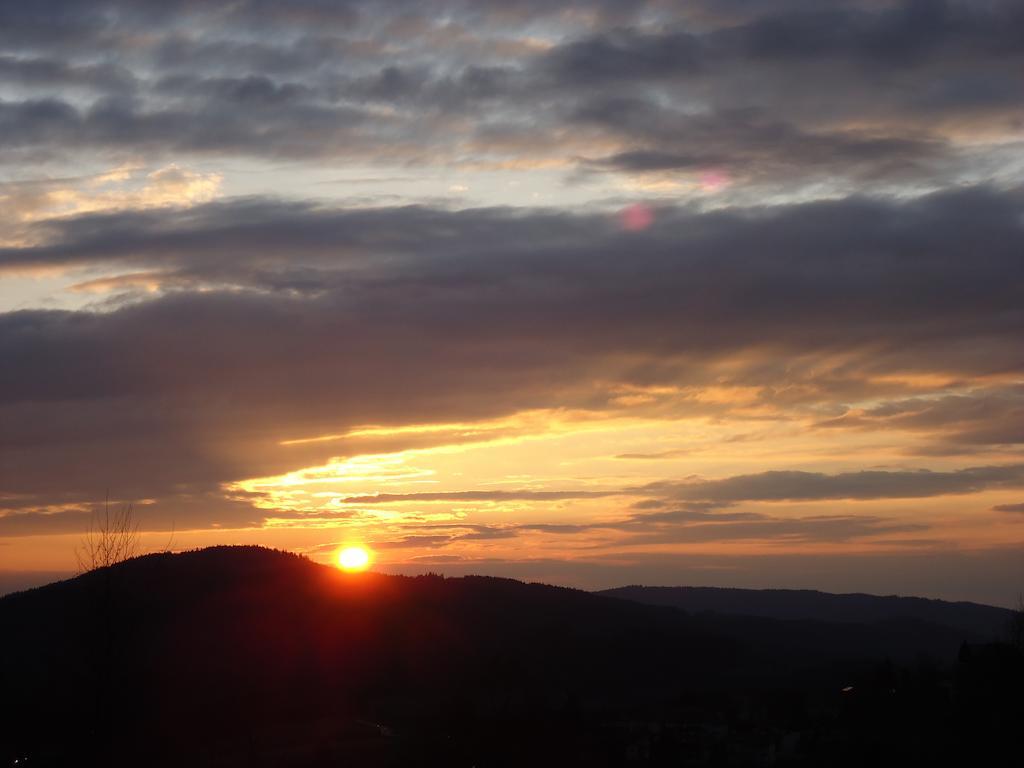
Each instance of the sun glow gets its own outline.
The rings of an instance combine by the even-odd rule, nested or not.
[[[369,566],[371,559],[369,551],[365,548],[361,546],[348,546],[341,549],[338,553],[337,558],[338,566],[343,570],[349,572],[356,572],[365,570]]]

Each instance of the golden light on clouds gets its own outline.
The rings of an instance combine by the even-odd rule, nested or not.
[[[187,207],[209,202],[219,196],[223,180],[223,174],[196,170],[174,163],[155,168],[148,168],[140,163],[126,163],[109,170],[93,175],[39,182],[29,185],[0,186],[0,200],[16,222],[31,222],[50,218],[112,211],[170,207]]]
[[[704,512],[659,493],[657,484],[668,476],[681,483],[698,483],[757,473],[768,464],[777,470],[832,475],[861,470],[865,457],[894,473],[920,465],[906,454],[907,442],[881,445],[872,431],[814,428],[815,417],[751,407],[757,399],[755,388],[715,386],[704,389],[652,388],[613,392],[619,415],[574,413],[559,420],[526,413],[493,422],[358,428],[348,432],[344,445],[358,454],[276,476],[238,482],[232,490],[255,494],[249,501],[268,511],[264,526],[281,531],[333,533],[385,545],[384,565],[441,559],[602,558],[625,552],[627,557],[656,553],[666,556],[916,551],[940,545],[956,523],[946,510],[962,508],[962,497],[919,499],[758,499],[713,504]],[[438,444],[389,453],[359,454],[360,446],[382,438],[415,441],[427,435]],[[731,419],[715,415],[672,418],[663,408],[675,399],[697,407],[730,408]],[[984,493],[977,501],[980,512],[1008,496]],[[1000,536],[1014,520],[994,514]],[[958,458],[932,462],[955,470]]]
[[[193,543],[261,541],[330,562],[347,541],[371,547],[376,565],[550,559],[565,563],[647,552],[682,559],[695,553],[866,552],[1024,543],[1024,462],[1019,476],[1024,379],[1020,358],[1021,163],[1012,141],[1021,101],[1006,48],[977,42],[1001,39],[1016,17],[958,2],[966,24],[929,27],[928,55],[905,64],[906,20],[883,3],[864,0],[855,17],[885,47],[817,45],[828,24],[805,3],[731,3],[728,12],[681,11],[665,3],[522,10],[457,3],[437,14],[397,14],[383,4],[365,14],[277,13],[247,2],[222,15],[186,2],[156,14],[111,12],[118,22],[50,37],[11,18],[26,47],[0,66],[3,175],[0,186],[0,370],[0,499],[0,568],[32,562],[46,538],[72,535],[106,483],[124,501],[152,498],[143,528]],[[776,49],[730,44],[775,23],[796,31]],[[933,85],[991,81],[979,100],[962,88]],[[318,55],[321,39],[344,48],[344,57]],[[69,548],[54,543],[46,562],[59,567]]]

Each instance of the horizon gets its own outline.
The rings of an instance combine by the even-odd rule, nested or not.
[[[1015,607],[1024,587],[1024,95],[1021,3],[1010,1],[837,0],[824,9],[811,0],[539,3],[455,0],[200,4],[113,0],[77,4],[51,0],[0,10],[0,447],[0,595],[9,584],[75,570],[75,549],[105,505],[131,507],[141,551],[256,543],[331,563],[343,547],[362,547],[380,572],[496,575],[591,590],[638,584],[902,595]]]
[[[478,573],[466,568],[453,572],[450,565],[446,568],[433,568],[401,566],[387,566],[382,570],[371,563],[369,567],[353,569],[340,567],[335,563],[316,561],[303,554],[259,545],[212,545],[208,547],[185,550],[166,549],[140,553],[111,564],[116,566],[129,561],[150,556],[185,555],[226,547],[246,549],[253,546],[265,552],[298,555],[314,565],[334,570],[349,571],[348,576],[357,578],[363,573],[381,576],[435,576],[443,578],[490,577],[512,579],[523,583],[568,588],[594,593],[634,588],[663,590],[667,589],[739,591],[744,592],[803,592],[816,593],[832,597],[860,597],[929,600],[953,604],[964,603],[1020,611],[1020,600],[1003,605],[963,599],[958,600],[907,593],[868,592],[852,590],[829,590],[816,587],[777,587],[709,584],[623,583],[614,582],[586,585],[563,583],[550,579],[531,578],[529,574],[537,572],[535,563],[526,564],[521,573],[515,569],[496,573]],[[62,572],[40,571],[0,571],[0,597],[75,579],[86,574],[89,570]]]

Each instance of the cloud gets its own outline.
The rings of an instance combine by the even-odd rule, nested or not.
[[[842,542],[887,534],[917,532],[929,530],[929,524],[901,522],[875,516],[831,515],[788,518],[754,516],[747,520],[729,520],[690,524],[653,527],[645,531],[636,531],[615,541],[616,547],[754,540],[765,542]]]
[[[111,63],[76,65],[63,60],[39,57],[0,56],[0,81],[34,88],[50,86],[85,88],[101,92],[131,92],[137,87],[137,79],[127,68]]]
[[[374,550],[383,550],[409,548],[418,548],[444,546],[452,541],[452,537],[444,535],[415,535],[413,536],[406,536],[398,539],[373,541],[371,544]]]
[[[591,86],[622,82],[641,81],[673,76],[693,76],[701,70],[699,37],[681,32],[665,34],[645,34],[629,29],[619,29],[563,44],[552,49],[545,57],[544,66],[553,78],[561,84]]]
[[[1024,513],[1024,502],[1019,504],[1008,504],[996,505],[991,508],[995,511],[1018,513]]]
[[[391,539],[378,539],[371,542],[372,549],[380,550],[438,548],[460,543],[512,539],[518,536],[516,528],[465,524],[445,525],[409,526],[414,529],[441,529],[448,532],[435,534],[414,534]]]
[[[11,537],[83,534],[89,529],[90,520],[95,513],[102,513],[105,495],[111,491],[119,495],[110,497],[110,504],[133,503],[133,516],[142,532],[165,532],[215,528],[243,528],[262,524],[264,517],[240,493],[227,497],[217,488],[199,489],[182,485],[162,488],[155,484],[151,486],[162,498],[143,498],[138,485],[134,486],[122,477],[111,477],[108,487],[101,487],[102,479],[94,478],[96,485],[80,488],[73,485],[25,498],[0,498],[0,537]]]
[[[663,459],[680,458],[688,455],[692,452],[687,449],[674,449],[665,451],[646,453],[627,453],[615,455],[615,458],[620,459],[642,460]]]
[[[198,205],[186,210],[116,211],[32,224],[39,245],[0,248],[0,268],[106,269],[123,276],[147,274],[161,289],[128,296],[100,311],[25,311],[0,314],[0,354],[10,375],[0,377],[0,482],[12,492],[47,495],[59,488],[87,497],[123,483],[126,498],[207,492],[226,483],[314,466],[362,447],[347,439],[282,447],[281,442],[328,433],[342,435],[357,425],[471,422],[554,405],[600,412],[632,407],[617,401],[624,385],[698,392],[705,386],[740,386],[752,394],[739,404],[675,396],[675,414],[724,414],[757,406],[775,414],[892,392],[885,376],[937,373],[954,379],[1017,370],[1022,331],[1017,290],[1022,234],[1020,192],[978,187],[906,201],[857,199],[703,213],[687,207],[660,209],[649,230],[628,234],[603,215],[494,209],[454,211],[421,207],[350,210],[260,198]],[[886,481],[895,489],[945,482],[945,474],[891,478],[884,474],[842,480],[774,476],[754,483],[746,493],[836,493]],[[702,488],[716,499],[740,492],[735,483]],[[949,480],[951,489],[979,479],[962,473]],[[732,360],[724,383],[720,362]]]
[[[741,109],[693,115],[676,108],[660,107],[646,101],[623,101],[600,96],[595,102],[583,105],[573,118],[584,125],[596,125],[632,143],[629,150],[587,162],[585,168],[640,173],[663,171],[693,172],[711,168],[726,172],[733,178],[759,182],[787,176],[792,183],[794,174],[816,174],[862,181],[886,179],[892,181],[926,177],[955,162],[945,141],[932,137],[895,137],[842,128],[829,130],[804,129],[756,109]]]
[[[1024,463],[999,466],[980,466],[951,471],[912,470],[896,471],[866,470],[833,474],[797,471],[770,471],[715,480],[678,483],[656,483],[644,488],[649,492],[682,499],[718,502],[757,501],[800,501],[842,499],[920,498],[953,494],[969,494],[997,488],[1015,488],[1024,486]]]
[[[549,491],[516,490],[512,491],[468,491],[446,492],[421,492],[400,494],[384,493],[340,498],[339,503],[364,504],[386,504],[406,502],[454,502],[473,501],[492,502],[515,501],[557,501],[588,498],[600,498],[618,494],[618,491]]]
[[[285,109],[265,113],[256,121],[224,100],[208,102],[194,110],[170,107],[142,110],[129,101],[117,99],[99,101],[83,109],[63,100],[52,98],[11,103],[0,102],[0,124],[7,148],[16,150],[25,147],[48,147],[56,157],[65,154],[69,147],[89,150],[119,147],[159,154],[182,151],[200,154],[215,153],[300,157],[334,154],[341,148],[360,143],[358,127],[365,122],[365,115],[356,108],[313,104],[291,104]]]
[[[410,524],[404,528],[418,532],[396,538],[375,540],[371,545],[377,549],[437,548],[470,544],[482,541],[506,540],[535,535],[570,539],[585,550],[614,548],[618,549],[663,544],[686,544],[754,540],[765,542],[840,542],[892,534],[901,534],[930,530],[927,523],[897,521],[872,515],[826,515],[781,517],[752,512],[717,512],[683,507],[671,511],[649,514],[634,514],[623,518],[587,523],[510,523],[500,526],[475,525],[457,522],[441,524]]]
[[[88,9],[67,7],[3,11],[0,38],[12,52],[0,59],[0,83],[16,87],[0,104],[0,143],[6,162],[27,164],[100,152],[120,157],[182,153],[192,156],[371,160],[382,164],[528,162],[590,158],[583,169],[632,175],[697,172],[705,165],[729,169],[734,179],[788,189],[869,181],[893,185],[957,180],[971,173],[981,154],[990,169],[1021,118],[1024,87],[1014,75],[1024,61],[1024,48],[1012,31],[1024,21],[1015,2],[843,2],[828,7],[786,0],[756,4],[728,3],[712,9],[702,2],[669,9],[662,4],[591,2],[567,4],[438,2],[413,6],[378,2],[288,4],[289,11],[256,1],[216,7],[98,2]],[[98,50],[117,58],[118,65],[96,62]],[[964,138],[963,124],[979,128],[972,141]],[[542,18],[550,31],[541,39],[535,30]]]
[[[1024,388],[1018,385],[974,388],[968,391],[940,396],[894,399],[869,408],[849,410],[839,416],[819,422],[818,426],[829,429],[882,430],[903,430],[930,435],[934,442],[921,451],[927,453],[951,453],[974,450],[979,446],[1010,446],[1024,442]]]
[[[343,437],[354,425],[484,420],[534,408],[579,408],[588,412],[807,418],[820,428],[912,431],[920,457],[1014,447],[1022,439],[1020,393],[1006,382],[941,396],[907,397],[886,377],[932,375],[962,381],[1020,373],[1022,192],[1005,184],[963,185],[963,179],[998,177],[1022,115],[1020,4],[957,2],[695,2],[671,8],[659,3],[430,2],[417,4],[249,1],[219,7],[190,2],[48,1],[0,9],[0,160],[13,180],[0,187],[7,218],[0,233],[0,274],[57,275],[93,305],[76,313],[35,310],[0,315],[0,386],[0,481],[24,497],[11,510],[89,502],[107,485],[123,484],[123,495],[181,500],[182,509],[245,477],[273,475],[365,451],[370,442]],[[651,226],[631,233],[595,209],[338,208],[326,202],[253,196],[216,202],[228,158],[357,162],[420,179],[431,163],[480,168],[557,166],[594,195],[608,194],[611,175],[679,190],[681,202],[650,208]],[[729,478],[702,486],[714,501],[738,494],[906,493],[989,482],[960,471],[901,477],[893,473]],[[727,206],[712,210],[685,203],[704,172],[729,182],[710,186]],[[701,400],[700,391],[721,381],[748,392],[743,403]],[[628,403],[615,388],[663,385],[673,394]],[[865,185],[899,195],[822,200]],[[398,436],[379,441],[383,451],[428,443],[430,439]],[[621,458],[686,458],[683,448],[662,452],[629,451]],[[339,440],[284,447],[281,442],[328,433]],[[437,501],[504,499],[470,490]],[[59,526],[59,519],[24,518],[7,526]]]
[[[218,197],[223,176],[219,173],[198,171],[172,164],[145,171],[137,163],[115,167],[104,173],[74,177],[0,183],[0,201],[8,215],[0,225],[0,246],[31,244],[40,234],[40,229],[33,229],[32,223],[91,213],[124,210],[137,211],[150,208],[185,208],[210,201]]]
[[[851,59],[876,65],[916,66],[942,55],[986,57],[993,55],[992,46],[1002,53],[1022,51],[1021,41],[1004,26],[1021,18],[1020,7],[1008,2],[986,4],[908,0],[874,12],[865,8],[809,9],[762,17],[745,26],[729,30],[723,36],[732,40],[752,58],[814,60],[832,58]]]
[[[78,533],[83,534],[88,530],[91,513],[87,510],[76,509],[50,513],[32,512],[7,513],[0,516],[0,536],[5,537],[34,536],[50,534]]]

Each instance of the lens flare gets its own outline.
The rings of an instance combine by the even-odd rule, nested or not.
[[[641,231],[647,229],[654,222],[654,211],[648,206],[642,203],[638,203],[627,207],[619,212],[619,220],[621,227],[628,231]]]

